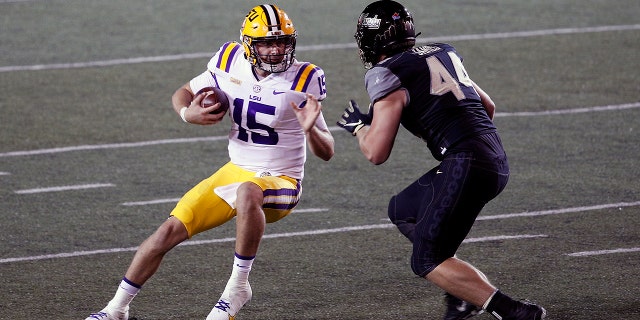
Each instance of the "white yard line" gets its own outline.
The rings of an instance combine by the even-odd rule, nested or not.
[[[225,135],[223,136],[200,137],[168,139],[157,140],[136,142],[103,144],[93,145],[84,145],[32,150],[14,151],[0,153],[0,158],[9,157],[28,156],[69,152],[76,151],[83,151],[105,149],[112,149],[141,147],[167,144],[205,142],[220,141],[227,141],[228,137]],[[550,110],[535,112],[495,113],[497,117],[519,116],[519,117],[569,114],[589,112],[595,112],[610,111],[640,108],[640,103],[630,103],[628,104],[599,106],[559,110]],[[343,130],[336,126],[331,126],[328,130],[335,131]]]
[[[32,194],[52,192],[57,192],[75,190],[81,190],[97,188],[113,187],[116,185],[109,183],[104,183],[100,184],[85,184],[79,185],[57,186],[53,187],[39,188],[19,190],[15,191],[16,194]]]
[[[166,144],[202,142],[219,141],[227,141],[228,136],[223,136],[200,137],[188,138],[167,139],[147,141],[123,143],[116,143],[93,145],[86,145],[62,147],[54,148],[23,151],[19,151],[0,153],[0,157],[27,156],[45,154],[51,154],[75,151],[83,151],[92,150],[109,149],[128,148],[150,146]]]
[[[63,253],[42,255],[0,259],[0,264],[28,261],[74,257],[124,252],[135,252],[139,247],[124,247],[122,248],[115,248],[86,251],[79,251]],[[368,225],[328,229],[310,230],[306,231],[270,234],[263,235],[263,239],[289,238],[303,236],[318,235],[376,229],[385,229],[395,227],[391,223],[386,224]],[[546,235],[502,235],[497,236],[478,238],[469,238],[464,241],[468,243],[494,241],[507,240],[528,239],[533,238],[546,237]],[[190,240],[182,243],[178,246],[186,246],[203,245],[221,243],[234,242],[235,238],[230,237],[226,238],[203,240]]]
[[[476,219],[479,221],[484,220],[490,220],[512,218],[529,217],[533,217],[547,215],[554,215],[568,213],[607,209],[640,206],[640,200],[635,202],[625,202],[606,204],[587,206],[564,208],[551,210],[537,211],[526,212],[496,215],[480,216]]]
[[[599,106],[567,109],[562,109],[550,110],[531,112],[521,112],[501,113],[499,112],[495,114],[495,117],[508,117],[512,116],[515,117],[536,116],[555,115],[572,114],[594,112],[609,111],[631,109],[640,107],[640,102],[635,102],[637,103],[633,103],[614,105]]]
[[[478,220],[489,220],[485,217],[492,219],[513,218],[527,216],[538,216],[542,215],[568,213],[619,207],[640,206],[640,202],[606,204],[591,206],[567,208],[543,211],[509,214],[480,217]],[[78,251],[63,253],[31,256],[0,259],[0,264],[16,262],[84,256],[122,252],[132,252],[136,251],[138,247],[124,247],[120,248],[115,248],[85,251]],[[272,234],[267,234],[263,236],[264,239],[285,238],[336,233],[341,233],[355,231],[392,228],[394,225],[390,223],[366,225],[326,229],[312,230]],[[523,234],[521,235],[499,235],[465,239],[464,243],[472,243],[492,241],[544,238],[549,236],[542,234]],[[625,252],[635,252],[640,251],[640,248],[629,248],[625,249],[604,250],[572,253],[568,256],[584,256],[616,253]],[[181,243],[180,246],[187,246],[202,245],[218,243],[233,242],[235,238],[230,237],[226,238],[203,240],[191,240]],[[322,211],[327,211],[327,209],[319,209],[314,208],[298,210],[299,212]]]
[[[636,247],[634,248],[623,248],[607,250],[587,251],[572,253],[568,254],[568,256],[579,257],[591,256],[600,255],[606,255],[610,254],[623,253],[640,252],[640,247]]]
[[[555,35],[585,33],[640,30],[640,24],[633,24],[631,25],[617,25],[577,28],[563,28],[495,33],[445,36],[439,37],[432,37],[418,38],[417,42],[422,43],[456,41],[496,39],[515,38]],[[79,62],[47,64],[18,66],[8,66],[0,67],[0,72],[32,71],[94,67],[105,67],[126,64],[132,64],[154,62],[160,62],[211,57],[214,52],[202,52],[200,53],[190,53],[171,55],[128,58],[116,59],[99,61]],[[337,43],[335,44],[326,44],[302,46],[298,46],[295,50],[302,51],[310,51],[331,50],[352,48],[356,48],[355,43]]]

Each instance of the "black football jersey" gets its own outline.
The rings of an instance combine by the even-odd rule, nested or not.
[[[462,64],[462,60],[453,47],[447,44],[437,43],[413,48],[408,51],[397,54],[380,62],[365,74],[365,84],[372,103],[401,88],[407,90],[408,104],[403,111],[401,124],[413,134],[423,139],[436,159],[442,160],[445,153],[464,138],[490,132],[495,132],[496,128],[483,107],[479,96]]]

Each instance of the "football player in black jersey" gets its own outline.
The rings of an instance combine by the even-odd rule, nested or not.
[[[449,44],[437,43],[415,47],[415,30],[411,13],[402,5],[394,1],[384,0],[374,2],[367,6],[359,17],[355,37],[366,72],[365,85],[371,101],[368,113],[362,113],[353,100],[337,124],[357,137],[361,151],[369,161],[377,165],[386,161],[390,155],[400,124],[413,134],[425,141],[431,153],[440,163],[399,193],[391,198],[388,209],[389,218],[413,244],[411,263],[413,271],[446,291],[447,310],[444,319],[466,319],[485,311],[500,319],[544,319],[546,315],[544,308],[530,302],[513,300],[491,284],[483,273],[470,264],[456,257],[455,253],[467,235],[484,205],[498,195],[506,186],[509,175],[508,161],[499,136],[492,120],[495,106],[490,97],[470,79],[457,52]]]

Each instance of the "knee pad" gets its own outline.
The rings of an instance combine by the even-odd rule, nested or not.
[[[439,264],[434,263],[430,263],[422,264],[416,263],[415,259],[412,258],[412,260],[411,267],[413,272],[418,276],[423,278],[427,276],[430,272],[434,270]]]
[[[413,272],[420,277],[424,277],[436,268],[440,264],[445,260],[440,260],[427,254],[423,251],[422,255],[416,254],[417,251],[414,244],[414,252],[411,258],[411,267]]]
[[[396,215],[396,200],[397,196],[393,195],[395,196],[392,196],[389,202],[388,209],[388,216],[391,222],[393,222],[397,219],[395,219]]]
[[[388,213],[389,218],[392,223],[396,225],[400,232],[412,242],[414,241],[416,224],[415,223],[415,219],[410,217],[403,217],[397,213],[398,207],[396,201],[398,197],[393,196],[389,202]]]

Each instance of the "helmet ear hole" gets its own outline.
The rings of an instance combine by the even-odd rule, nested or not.
[[[252,61],[254,55],[255,51],[252,47],[252,42],[250,37],[244,36],[241,35],[241,42],[243,46],[244,50],[244,55],[245,59],[246,59],[254,65],[254,61]]]

